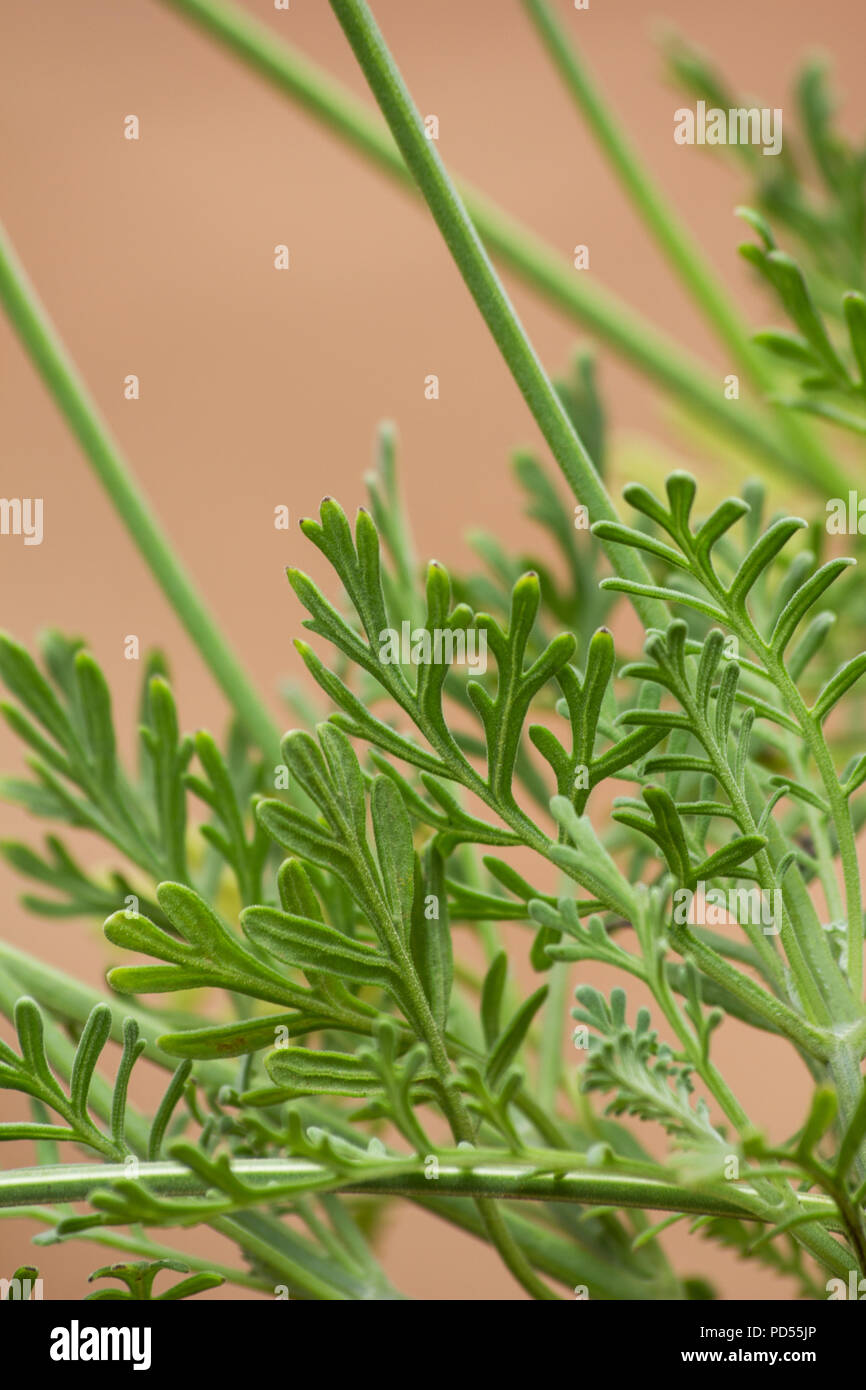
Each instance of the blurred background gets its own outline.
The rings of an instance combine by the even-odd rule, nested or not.
[[[281,681],[304,678],[291,642],[302,614],[283,577],[288,562],[325,576],[294,524],[332,493],[351,513],[361,501],[377,423],[386,416],[398,425],[402,478],[421,555],[465,568],[471,557],[464,533],[482,526],[516,549],[536,541],[507,464],[515,445],[540,447],[537,433],[425,210],[158,0],[5,0],[0,18],[3,219],[10,237],[170,537],[253,678],[278,713]],[[373,8],[422,112],[438,116],[443,160],[557,247],[567,265],[577,242],[590,249],[590,275],[660,325],[722,378],[731,368],[641,228],[554,76],[528,23],[512,0],[375,0]],[[592,0],[586,12],[559,0],[558,9],[650,168],[754,326],[764,324],[765,303],[735,251],[745,232],[732,210],[749,192],[736,166],[710,151],[673,143],[673,111],[687,102],[665,82],[657,38],[666,23],[705,49],[740,92],[787,111],[792,78],[806,53],[825,51],[844,99],[842,127],[858,135],[866,107],[862,71],[866,10],[853,0],[791,6],[788,0],[736,0],[695,6],[690,0]],[[2,494],[44,498],[44,544],[0,539],[1,624],[28,645],[46,624],[85,636],[108,676],[130,749],[140,667],[122,655],[127,634],[167,651],[185,728],[225,726],[224,702],[136,552],[5,322],[0,322]],[[611,429],[611,487],[685,464],[718,490],[751,470],[683,432],[655,392],[602,348],[598,375]],[[411,1296],[440,1299],[508,1299],[520,1296],[492,1253],[417,1210],[394,1210],[382,1246],[390,1277]],[[801,1121],[806,1082],[784,1047],[726,1027],[719,1042],[720,1063],[753,1117],[781,1138]],[[8,939],[98,984],[107,955],[97,925],[30,919],[17,904],[20,883],[0,868],[1,930]],[[245,1],[242,6],[366,99],[365,85],[325,0]],[[665,1239],[680,1272],[706,1272],[726,1298],[780,1297],[789,1287],[678,1228]],[[581,335],[505,277],[546,366],[563,371]],[[81,1297],[87,1272],[111,1256],[78,1243],[38,1252],[47,1298]],[[0,1274],[31,1258],[33,1222],[0,1222]],[[5,730],[0,731],[0,769],[17,772],[21,753]],[[0,834],[36,838],[17,813],[3,807]],[[30,1161],[25,1146],[7,1146],[0,1154],[4,1167]],[[274,246],[290,247],[290,271],[273,269]],[[140,140],[123,139],[124,117],[139,117]],[[290,509],[291,531],[273,529],[278,504]],[[140,399],[123,398],[128,374],[140,379]],[[439,376],[439,400],[424,399],[427,375]],[[19,1114],[16,1102],[0,1094],[0,1113]],[[195,1236],[189,1248],[217,1249]]]

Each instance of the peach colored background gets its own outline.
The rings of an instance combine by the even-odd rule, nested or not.
[[[0,51],[3,217],[16,246],[171,538],[276,713],[280,680],[301,675],[290,641],[301,615],[281,573],[289,561],[323,573],[298,533],[273,530],[273,507],[285,502],[295,519],[312,511],[326,491],[356,507],[377,421],[388,415],[399,423],[404,478],[421,553],[464,564],[466,529],[483,525],[518,547],[535,541],[505,463],[514,444],[537,444],[536,433],[425,212],[156,0],[5,0]],[[511,0],[376,0],[374,8],[421,108],[440,116],[442,157],[568,255],[576,241],[590,245],[592,273],[723,373],[730,368],[637,224],[553,76],[525,19]],[[46,624],[85,634],[113,684],[121,726],[130,731],[139,669],[121,658],[125,633],[168,649],[185,726],[223,726],[224,705],[4,323],[0,323],[3,494],[45,498],[45,541],[39,549],[5,537],[0,545],[3,624],[28,643]],[[680,98],[662,83],[653,25],[667,19],[713,54],[742,90],[788,111],[789,82],[805,50],[826,49],[847,99],[843,124],[856,133],[863,122],[862,59],[866,13],[854,0],[738,0],[697,6],[687,0],[594,0],[586,13],[558,4],[650,166],[755,323],[763,308],[734,252],[742,231],[731,210],[747,191],[729,164],[672,143],[672,114]],[[514,1298],[514,1286],[487,1250],[412,1209],[394,1215],[384,1245],[384,1262],[402,1289],[427,1298]],[[780,1137],[801,1121],[805,1082],[782,1048],[726,1028],[718,1052],[749,1111]],[[600,376],[614,432],[616,476],[621,483],[643,435],[676,442],[677,456],[719,482],[712,458],[690,450],[646,387],[604,351]],[[3,931],[10,939],[97,982],[106,959],[96,927],[35,922],[16,905],[19,883],[2,869]],[[246,7],[366,97],[362,81],[325,0],[293,0],[289,13],[275,13],[269,0],[246,0]],[[710,1271],[728,1297],[768,1297],[784,1287],[678,1230],[667,1241],[681,1271]],[[71,1246],[38,1252],[49,1298],[81,1296],[85,1274],[104,1259],[94,1248]],[[513,294],[546,364],[562,369],[576,332],[516,287]],[[0,1273],[31,1257],[25,1223],[0,1223]],[[18,770],[19,749],[2,733],[0,768]],[[30,829],[3,807],[0,832],[24,838]],[[123,400],[122,379],[133,371],[142,379],[139,402]],[[291,246],[291,272],[272,270],[273,246]],[[440,375],[441,399],[425,402],[422,381],[431,371]],[[140,142],[121,138],[127,113],[141,118]],[[26,1162],[24,1147],[0,1154],[3,1163]]]

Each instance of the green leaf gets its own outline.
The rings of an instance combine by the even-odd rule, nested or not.
[[[786,517],[778,520],[753,545],[741,563],[728,590],[729,601],[736,607],[742,610],[749,592],[762,574],[797,531],[806,528],[807,523],[800,518]]]
[[[813,1094],[810,1105],[810,1112],[799,1138],[797,1148],[798,1154],[806,1158],[810,1157],[821,1139],[834,1122],[837,1114],[838,1104],[835,1091],[830,1086],[819,1086]]]
[[[46,1045],[45,1026],[40,1007],[26,995],[15,1002],[14,1020],[21,1050],[20,1058],[6,1043],[0,1041],[0,1088],[20,1091],[32,1097],[34,1113],[39,1123],[0,1125],[0,1140],[27,1138],[41,1140],[68,1139],[98,1151],[102,1156],[117,1160],[128,1152],[125,1136],[126,1101],[131,1072],[146,1044],[139,1038],[137,1022],[127,1018],[123,1025],[123,1048],[113,1093],[96,1074],[96,1066],[111,1033],[112,1017],[108,1004],[98,1003],[89,1011],[76,1048],[63,1047],[58,1068],[56,1030],[49,1028],[50,1050]],[[91,1115],[91,1109],[110,1119],[111,1136],[99,1129]],[[47,1107],[66,1121],[65,1127],[40,1122]],[[69,1078],[68,1095],[54,1070]]]
[[[710,553],[715,545],[734,524],[749,512],[749,505],[741,498],[729,498],[720,503],[700,526],[694,536],[693,549],[696,560],[701,564],[709,564]]]
[[[426,850],[422,861],[417,858],[410,944],[413,961],[435,1020],[441,1032],[446,1030],[453,977],[453,953],[443,857],[433,845]]]
[[[783,654],[796,628],[809,609],[843,572],[855,562],[849,558],[840,558],[829,561],[820,567],[789,601],[776,621],[770,640],[773,648],[779,655]]]
[[[480,1013],[485,1042],[488,1049],[493,1049],[501,1033],[501,1012],[508,965],[507,953],[499,950],[494,957],[485,976],[482,988],[480,1004]]]
[[[306,918],[311,921],[324,922],[323,914],[309,875],[303,864],[298,859],[287,859],[281,866],[277,875],[277,880],[281,906],[285,913]]]
[[[264,1061],[270,1078],[287,1098],[324,1095],[363,1097],[377,1095],[384,1089],[382,1079],[371,1067],[352,1054],[329,1051],[289,1047],[271,1052]]]
[[[735,870],[759,853],[767,844],[766,837],[759,835],[739,836],[712,854],[695,867],[692,872],[693,881],[707,880],[732,874]]]
[[[594,524],[591,533],[600,540],[606,540],[638,549],[656,558],[664,560],[666,564],[682,569],[688,569],[688,562],[678,550],[641,531],[631,528],[619,523],[601,521]]]
[[[801,269],[789,255],[777,249],[762,251],[753,245],[740,247],[741,252],[765,277],[776,290],[788,314],[832,377],[847,381],[847,373],[831,342],[811,296]]]
[[[546,984],[530,996],[515,1013],[499,1035],[485,1067],[485,1079],[494,1089],[498,1086],[523,1044],[536,1014],[543,1004],[549,991]]]
[[[372,823],[384,890],[394,922],[406,940],[409,936],[415,883],[414,872],[415,860],[411,825],[402,797],[392,781],[381,775],[374,778],[370,799]]]
[[[350,940],[334,929],[321,923],[287,914],[275,908],[253,907],[241,912],[241,923],[244,931],[251,941],[277,959],[306,972],[321,972],[358,983],[387,989],[393,994],[399,991],[399,977],[390,961],[380,952],[359,942]]]
[[[105,936],[114,944],[168,962],[168,966],[115,967],[109,974],[110,985],[121,992],[146,993],[210,986],[228,988],[266,1001],[303,1007],[310,996],[309,991],[289,985],[279,974],[260,962],[239,943],[199,894],[184,884],[163,883],[157,888],[157,899],[166,916],[183,939],[170,935],[141,915],[127,910],[113,914],[104,925]]]
[[[60,748],[76,750],[83,759],[83,752],[68,718],[56,696],[27,651],[6,634],[0,634],[0,678],[25,707],[48,732]]]
[[[97,1005],[91,1013],[84,1028],[76,1052],[70,1082],[70,1096],[75,1114],[82,1120],[87,1121],[87,1100],[97,1061],[108,1039],[111,1028],[111,1011],[107,1005]]]
[[[117,771],[115,741],[110,693],[104,676],[98,665],[89,653],[82,651],[75,657],[75,673],[77,685],[77,698],[90,762],[101,785],[113,792],[116,783]]]
[[[815,718],[823,722],[836,704],[866,670],[866,653],[861,653],[843,665],[825,685],[822,689],[810,711]]]
[[[866,387],[866,297],[856,291],[848,291],[843,297],[843,306],[852,350],[859,372],[861,386]]]
[[[813,350],[805,338],[785,331],[770,329],[753,334],[754,343],[767,349],[783,360],[805,368],[814,369],[818,360]]]
[[[158,1107],[151,1126],[148,1142],[148,1159],[154,1161],[160,1158],[165,1135],[175,1110],[183,1096],[186,1085],[192,1070],[192,1060],[184,1059],[177,1067]]]
[[[158,1046],[172,1057],[189,1058],[193,1060],[243,1056],[274,1045],[277,1029],[285,1029],[287,1037],[328,1025],[329,1018],[309,1018],[295,1012],[262,1016],[242,1021],[165,1034],[158,1039]]]
[[[200,1271],[166,1289],[157,1295],[153,1295],[153,1284],[158,1273],[164,1270],[189,1274],[190,1266],[181,1260],[171,1259],[161,1259],[149,1262],[145,1261],[106,1266],[94,1271],[89,1277],[89,1282],[99,1279],[110,1278],[118,1279],[127,1286],[123,1289],[100,1289],[88,1295],[85,1301],[176,1301],[221,1286],[226,1282],[224,1276],[210,1271]]]
[[[125,1130],[128,1089],[132,1071],[137,1060],[147,1048],[147,1041],[140,1037],[139,1023],[134,1019],[126,1018],[123,1024],[123,1048],[112,1100],[111,1119],[112,1138],[121,1150],[126,1147]]]

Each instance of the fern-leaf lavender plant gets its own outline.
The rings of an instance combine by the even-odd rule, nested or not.
[[[300,529],[333,571],[333,596],[299,568],[288,571],[311,637],[296,646],[320,698],[306,726],[281,735],[159,529],[8,245],[0,257],[0,298],[117,510],[235,709],[227,738],[185,733],[163,657],[149,658],[142,683],[136,766],[120,760],[110,691],[83,643],[50,633],[38,661],[10,636],[0,642],[4,718],[27,749],[29,775],[4,780],[5,797],[52,827],[43,847],[7,841],[4,857],[31,885],[24,903],[39,916],[100,919],[116,956],[104,994],[1,942],[0,1009],[15,1029],[0,1046],[0,1086],[26,1096],[29,1118],[0,1123],[0,1138],[33,1142],[35,1165],[0,1174],[0,1206],[44,1223],[40,1243],[83,1237],[131,1257],[92,1298],[174,1299],[230,1284],[317,1301],[400,1298],[376,1253],[377,1211],[411,1202],[491,1244],[521,1289],[535,1298],[690,1299],[709,1295],[708,1281],[673,1268],[662,1235],[677,1220],[787,1278],[791,1292],[818,1299],[866,1274],[866,1126],[863,907],[857,856],[866,758],[848,710],[866,666],[857,638],[859,530],[843,555],[824,523],[771,512],[759,481],[713,506],[682,469],[655,488],[627,486],[621,513],[606,488],[606,428],[591,356],[580,351],[567,381],[549,379],[494,269],[491,254],[646,374],[729,449],[745,449],[768,474],[787,469],[818,496],[857,483],[844,434],[816,435],[809,413],[861,435],[866,339],[862,277],[864,159],[834,132],[822,79],[809,69],[798,91],[805,138],[824,183],[823,203],[806,197],[801,169],[788,157],[774,183],[754,160],[747,221],[759,240],[744,248],[792,326],[750,335],[642,167],[545,0],[522,4],[637,209],[754,388],[751,399],[728,403],[707,372],[601,291],[577,289],[545,247],[447,175],[364,0],[330,0],[389,130],[238,10],[216,0],[166,0],[384,169],[421,192],[566,484],[532,454],[518,455],[515,474],[545,538],[539,556],[516,561],[489,535],[476,538],[483,569],[454,576],[438,561],[419,572],[398,490],[393,429],[382,427],[368,504],[353,522],[332,498]],[[795,1135],[779,1143],[742,1104],[717,1057],[717,1030],[729,1019],[796,1052],[811,1097]],[[231,1267],[194,1259],[184,1248],[185,1227],[211,1227],[238,1249]],[[706,96],[722,90],[703,58],[677,43],[669,56],[676,79]],[[91,832],[109,849],[112,869],[98,876],[75,859],[64,826]],[[136,1067],[164,1071],[163,1099],[149,1116],[127,1099]],[[624,598],[644,628],[642,647],[619,635]],[[810,217],[833,227],[832,252],[811,253]],[[667,1157],[642,1145],[642,1124],[666,1132]],[[622,977],[606,994],[589,983],[600,963]],[[469,931],[479,940],[483,969],[455,949]],[[122,1048],[111,1067],[101,1062],[109,1039]],[[164,1270],[187,1277],[152,1293]],[[797,261],[777,241],[797,239]]]

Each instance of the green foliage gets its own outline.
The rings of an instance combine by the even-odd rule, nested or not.
[[[835,326],[832,333],[816,303],[800,265],[776,246],[768,225],[747,209],[740,211],[764,239],[763,247],[750,242],[740,246],[741,253],[768,283],[782,309],[797,331],[766,329],[756,334],[754,341],[772,353],[796,375],[802,396],[780,398],[786,405],[820,416],[859,434],[866,433],[864,401],[866,394],[866,299],[860,290],[846,289],[840,301],[844,342],[839,348],[834,342]]]
[[[596,1297],[708,1297],[707,1282],[674,1272],[659,1236],[670,1220],[697,1217],[696,1229],[820,1295],[824,1275],[866,1270],[863,919],[856,836],[865,816],[866,751],[849,713],[866,654],[849,648],[860,588],[819,523],[766,512],[762,486],[701,502],[691,474],[670,472],[663,499],[642,483],[624,490],[637,524],[623,523],[603,486],[610,446],[591,353],[578,351],[569,380],[552,384],[535,356],[361,0],[331,0],[374,94],[567,484],[568,499],[535,454],[517,454],[514,475],[542,538],[536,554],[511,556],[487,533],[472,538],[482,572],[452,575],[436,560],[420,573],[398,486],[393,429],[383,426],[368,501],[353,523],[332,497],[300,529],[329,565],[322,586],[297,567],[287,576],[319,646],[296,644],[319,695],[290,695],[291,708],[314,711],[279,742],[266,714],[145,513],[123,492],[124,519],[143,527],[161,579],[233,704],[235,718],[223,742],[205,730],[184,734],[163,658],[146,659],[134,770],[120,759],[107,675],[79,640],[47,635],[41,667],[12,637],[0,640],[5,719],[28,753],[28,776],[3,780],[3,794],[26,813],[99,841],[103,868],[52,831],[42,852],[16,840],[2,846],[7,863],[37,886],[23,902],[43,918],[99,918],[109,947],[106,999],[20,952],[0,972],[0,1008],[17,1029],[17,1048],[0,1041],[0,1086],[26,1097],[31,1119],[0,1124],[0,1137],[34,1143],[36,1167],[0,1175],[0,1204],[44,1222],[42,1244],[83,1236],[143,1258],[97,1270],[125,1287],[93,1291],[92,1299],[183,1299],[223,1283],[326,1300],[399,1298],[373,1252],[386,1203],[409,1200],[490,1242],[524,1290],[541,1299],[585,1283]],[[866,379],[866,287],[848,276],[862,261],[862,157],[835,134],[823,81],[810,69],[798,89],[804,129],[825,193],[815,207],[788,152],[773,174],[747,152],[757,208],[743,213],[760,240],[746,251],[795,329],[760,334],[776,399],[787,397],[792,367],[813,413],[857,412]],[[782,1144],[760,1132],[719,1067],[717,1032],[732,1025],[790,1046],[812,1096],[801,1128]],[[591,123],[644,215],[725,340],[752,366],[751,347],[595,96]],[[235,1242],[243,1268],[214,1270],[152,1241],[149,1232],[205,1226]],[[800,477],[822,478],[819,446],[783,413],[757,435],[776,463],[791,445]],[[562,45],[540,0],[528,3],[584,108],[592,87]],[[679,79],[725,106],[723,85],[682,47],[672,59]],[[167,1073],[161,1100],[146,1116],[128,1097],[144,1066]],[[648,1005],[629,1008],[622,988],[599,992],[597,966],[637,980]],[[76,385],[55,363],[54,388],[69,413],[90,417]],[[777,248],[775,224],[806,253],[819,228],[829,239],[804,266]],[[649,1158],[633,1121],[660,1129],[670,1152]],[[682,368],[662,352],[650,375],[683,388]],[[34,341],[40,315],[15,293],[24,339]],[[624,594],[644,629],[642,654],[619,608]],[[88,1151],[85,1165],[60,1163],[61,1140]],[[102,1073],[109,1036],[123,1047],[110,1081]],[[597,312],[610,339],[642,339]],[[189,1276],[154,1296],[160,1270]],[[412,658],[391,640],[409,626]],[[586,506],[592,533],[574,524]]]
[[[798,126],[792,137],[787,131],[789,110],[785,110],[786,138],[780,155],[772,159],[761,158],[760,150],[749,144],[733,144],[726,151],[744,164],[753,183],[755,200],[764,216],[760,224],[771,249],[774,243],[767,219],[800,242],[824,284],[835,279],[847,280],[857,290],[864,290],[863,252],[866,247],[866,144],[853,144],[839,128],[826,62],[814,58],[804,65],[797,77],[792,110]],[[748,105],[727,84],[706,56],[677,36],[666,47],[671,76],[677,84],[713,106],[727,110]]]
[[[598,1030],[591,1036],[589,1055],[583,1074],[584,1090],[614,1094],[609,1109],[614,1114],[632,1114],[646,1120],[659,1121],[670,1133],[699,1144],[718,1143],[721,1137],[710,1123],[708,1107],[703,1100],[692,1106],[691,1068],[677,1063],[671,1048],[659,1042],[657,1033],[650,1029],[650,1014],[645,1008],[639,1011],[634,1030],[627,1027],[625,1015],[626,996],[622,990],[613,990],[609,1005],[600,994],[589,986],[582,986],[577,993],[582,1008],[573,1011],[573,1018]]]
[[[36,1003],[26,996],[19,999],[15,1007],[14,1020],[19,1042],[20,1057],[7,1044],[0,1042],[0,1083],[4,1088],[24,1093],[65,1120],[65,1126],[54,1124],[7,1123],[0,1125],[0,1140],[29,1139],[71,1139],[109,1157],[121,1157],[128,1151],[125,1139],[125,1118],[129,1080],[134,1064],[145,1047],[134,1020],[127,1020],[124,1031],[124,1046],[112,1100],[111,1134],[102,1133],[89,1114],[89,1094],[97,1062],[108,1039],[111,1023],[111,1012],[107,1005],[98,1005],[93,1009],[82,1031],[74,1056],[67,1093],[52,1071],[46,1054],[42,1016]]]
[[[226,1282],[222,1275],[204,1271],[193,1274],[157,1294],[153,1293],[154,1280],[161,1271],[168,1270],[179,1273],[190,1274],[190,1266],[182,1261],[171,1259],[163,1259],[150,1262],[143,1261],[105,1266],[93,1272],[89,1277],[89,1282],[99,1279],[111,1278],[116,1279],[126,1285],[125,1289],[101,1288],[86,1296],[88,1301],[177,1301],[220,1286]]]

